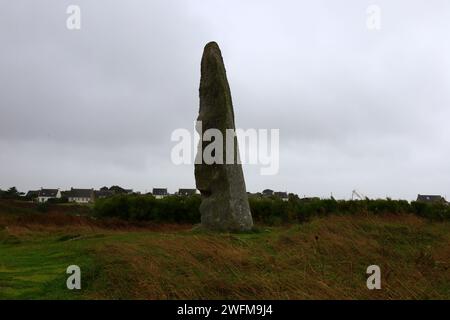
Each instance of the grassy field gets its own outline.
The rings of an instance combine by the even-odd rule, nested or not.
[[[88,217],[68,214],[70,207],[64,212],[33,213],[25,206],[13,214],[0,206],[0,299],[450,299],[450,222],[430,222],[411,215],[357,216],[333,216],[315,219],[305,224],[274,227],[258,226],[256,232],[243,234],[213,234],[204,232],[191,225],[173,225],[131,224],[116,220],[94,220]],[[66,287],[66,267],[74,264],[80,266],[82,274],[82,290],[69,291]],[[382,274],[382,290],[368,290],[366,286],[366,267],[373,264],[380,265]]]

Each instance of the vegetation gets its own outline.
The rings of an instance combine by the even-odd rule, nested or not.
[[[253,217],[256,222],[268,225],[280,225],[290,223],[300,223],[308,221],[314,217],[321,217],[330,215],[391,214],[411,214],[437,221],[450,220],[450,206],[443,204],[431,204],[415,202],[410,203],[403,200],[374,200],[352,201],[329,199],[300,199],[292,195],[287,202],[275,197],[249,197],[250,205]],[[189,197],[179,196],[170,196],[163,199],[156,199],[150,195],[143,196],[137,195],[118,195],[113,197],[99,200],[95,203],[94,212],[98,217],[114,217],[129,220],[186,223],[196,223],[200,222],[199,206],[202,199],[197,195]]]
[[[83,205],[50,203],[43,205],[13,200],[0,200],[0,299],[339,299],[450,299],[450,224],[445,207],[389,200],[367,201],[304,200],[293,198],[286,202],[273,198],[251,198],[250,202],[257,225],[253,232],[236,234],[226,233],[209,233],[196,228],[191,222],[198,222],[199,197],[171,197],[159,200],[149,196],[118,196],[97,202],[93,208]],[[66,288],[66,267],[74,264],[80,266],[82,271],[82,291],[71,291]],[[366,268],[373,264],[380,265],[382,273],[382,290],[371,290],[366,289]]]
[[[233,234],[227,233],[216,234],[200,231],[190,225],[133,223],[117,219],[98,219],[55,212],[41,214],[24,213],[19,215],[0,214],[0,299],[342,299],[450,299],[450,275],[448,271],[450,258],[450,222],[431,222],[412,214],[335,216],[313,218],[307,223],[274,227],[259,226],[254,233]],[[82,273],[82,290],[69,291],[66,287],[66,267],[74,264],[80,266]],[[379,265],[382,273],[382,290],[368,290],[366,286],[366,268],[373,264]]]
[[[5,191],[0,189],[0,199],[19,199],[23,194],[18,191],[16,187],[12,187]]]
[[[198,223],[200,220],[199,206],[202,199],[197,195],[188,197],[178,196],[172,196],[161,199],[157,199],[151,195],[117,195],[112,197],[97,200],[94,206],[94,211],[97,216],[102,217],[113,217],[128,220],[134,220],[141,221],[145,220],[159,222],[192,223]]]

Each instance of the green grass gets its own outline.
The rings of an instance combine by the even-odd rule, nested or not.
[[[313,220],[305,224],[276,227],[259,226],[257,232],[239,234],[211,233],[192,228],[169,227],[161,230],[117,230],[79,225],[62,226],[42,225],[0,225],[0,299],[268,299],[450,299],[450,226],[449,222],[433,223],[411,216],[366,216],[333,216]],[[382,272],[382,290],[371,291],[366,288],[366,267],[378,263]],[[82,290],[69,291],[66,287],[66,268],[73,264],[80,266],[82,274]]]
[[[65,282],[66,276],[65,271],[68,266],[72,264],[77,264],[84,270],[86,270],[88,275],[94,264],[94,261],[89,253],[88,247],[92,244],[88,241],[72,242],[63,242],[54,236],[43,237],[39,235],[34,239],[27,238],[19,243],[8,243],[8,241],[0,242],[0,299],[66,299],[77,298],[82,295],[78,292],[74,292],[70,291],[65,288]]]

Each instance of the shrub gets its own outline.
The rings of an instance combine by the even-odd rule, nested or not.
[[[198,195],[189,197],[173,196],[169,196],[162,199],[156,199],[150,195],[140,196],[142,195],[117,195],[110,198],[101,199],[97,200],[94,206],[94,210],[95,214],[101,217],[115,217],[127,220],[167,222],[184,223],[196,223],[200,221],[199,205],[201,201]]]
[[[64,197],[60,198],[51,198],[47,200],[47,203],[52,204],[59,204],[68,203],[68,198]]]
[[[446,204],[440,203],[425,203],[416,201],[411,203],[411,205],[416,215],[432,220],[442,221],[445,220],[450,220],[450,206]]]
[[[48,211],[48,207],[49,207],[47,203],[43,202],[44,203],[38,203],[36,206],[37,211],[42,212],[40,213],[44,213]]]

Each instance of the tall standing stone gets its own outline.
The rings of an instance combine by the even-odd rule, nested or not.
[[[237,140],[234,134],[230,139],[233,139],[234,145],[232,149],[234,162],[230,164],[226,163],[227,155],[227,138],[226,129],[232,129],[235,133],[235,122],[231,94],[221,53],[217,43],[211,42],[205,46],[201,63],[200,100],[199,115],[197,121],[201,121],[201,129],[197,125],[197,130],[202,138],[204,132],[209,129],[218,129],[223,135],[223,164],[217,163],[209,164],[196,162],[195,169],[196,186],[202,195],[202,202],[200,208],[202,226],[208,229],[224,231],[241,231],[250,230],[253,225],[245,184],[242,167],[236,160],[239,156]],[[200,140],[197,157],[203,154],[204,148],[212,142]]]

